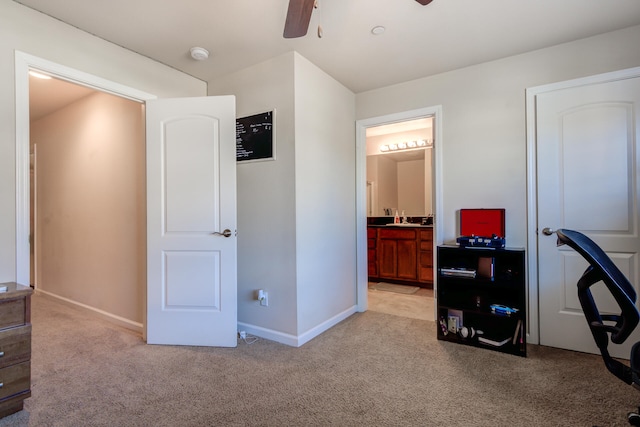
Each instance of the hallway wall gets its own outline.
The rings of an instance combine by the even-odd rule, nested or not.
[[[35,122],[31,125],[31,141],[37,145],[36,178],[37,198],[36,213],[37,289],[112,314],[140,327],[143,321],[143,310],[146,285],[146,233],[144,116],[141,104],[108,94],[97,92]]]

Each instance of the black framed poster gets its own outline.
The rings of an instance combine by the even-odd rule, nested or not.
[[[236,161],[242,161],[275,160],[274,137],[274,110],[236,119]]]

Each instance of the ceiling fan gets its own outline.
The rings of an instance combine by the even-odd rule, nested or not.
[[[289,4],[285,23],[284,34],[284,38],[295,38],[304,36],[307,32],[312,12],[317,0],[289,0]],[[415,0],[419,3],[424,6],[432,2],[434,0]]]

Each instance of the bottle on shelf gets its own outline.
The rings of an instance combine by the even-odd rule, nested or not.
[[[396,208],[394,220],[394,224],[399,224],[400,222],[400,217],[397,209]]]

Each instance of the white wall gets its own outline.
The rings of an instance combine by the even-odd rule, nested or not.
[[[281,334],[285,341],[297,336],[296,239],[294,97],[294,54],[291,52],[208,83],[209,95],[236,95],[236,115],[240,117],[275,109],[276,160],[249,163],[239,162],[237,168],[238,231],[238,321],[247,329],[255,328],[272,333]],[[269,307],[260,306],[255,297],[256,289],[265,289],[269,294]]]
[[[640,26],[630,28],[450,72],[358,94],[356,98],[357,119],[363,119],[442,104],[443,114],[443,141],[435,141],[442,150],[443,218],[436,218],[443,226],[443,240],[451,240],[458,236],[457,220],[459,208],[483,208],[502,207],[506,209],[506,239],[509,246],[526,246],[526,157],[525,88],[534,86],[631,67],[640,66]]]
[[[355,99],[354,94],[300,55],[295,54],[295,171],[298,314],[298,333],[303,335],[305,341],[355,311],[356,297],[355,175]]]
[[[139,327],[143,324],[143,310],[146,291],[146,218],[144,116],[141,104],[112,95],[96,92],[31,124],[31,141],[37,145],[37,231],[36,235],[38,268],[37,289],[112,314]]]
[[[194,96],[206,94],[206,83],[192,77],[96,37],[11,1],[1,1],[0,6],[0,203],[2,211],[0,218],[0,281],[16,281],[16,154],[14,54],[18,50],[69,67],[107,79],[160,97],[177,96]]]
[[[433,203],[434,193],[433,188],[434,182],[433,153],[434,149],[430,148],[425,150],[425,169],[424,173],[425,205],[425,215],[432,215],[434,212],[434,201]]]
[[[324,330],[355,307],[355,250],[354,95],[298,54],[291,52],[208,83],[210,95],[232,94],[236,96],[238,117],[276,109],[276,161],[238,163],[238,320],[240,327],[260,336],[292,345],[300,345]],[[269,294],[269,307],[262,307],[255,299],[256,289],[265,289]]]

